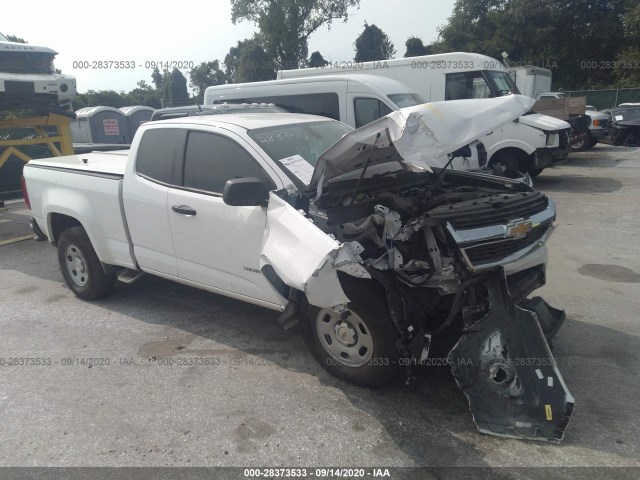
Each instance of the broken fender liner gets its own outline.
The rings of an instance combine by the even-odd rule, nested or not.
[[[469,400],[470,410],[480,432],[500,436],[558,442],[562,439],[574,406],[574,400],[567,388],[557,367],[535,313],[516,306],[509,295],[504,271],[500,269],[486,278],[490,301],[489,313],[466,330],[448,356],[452,371],[457,383]]]

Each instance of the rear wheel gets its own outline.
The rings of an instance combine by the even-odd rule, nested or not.
[[[310,351],[323,368],[336,377],[362,386],[375,387],[385,385],[399,378],[400,368],[399,362],[400,356],[396,345],[398,334],[392,322],[384,293],[372,280],[360,280],[343,277],[342,286],[350,300],[345,309],[321,308],[309,304],[304,299],[302,329],[303,336]]]
[[[58,258],[61,271],[67,285],[78,297],[88,300],[94,300],[109,294],[114,288],[116,279],[115,274],[105,274],[100,262],[83,227],[78,226],[64,230],[58,240]]]
[[[591,138],[590,144],[590,148],[592,148],[599,142],[595,139]]]
[[[528,172],[531,177],[536,177],[541,174],[544,169],[533,169]]]

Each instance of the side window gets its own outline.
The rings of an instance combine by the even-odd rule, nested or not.
[[[263,181],[271,188],[275,188],[269,176],[250,154],[242,147],[232,140],[220,135],[201,132],[189,132],[184,167],[184,186],[190,188],[221,194],[227,181],[234,178],[257,177]]]
[[[355,124],[357,129],[375,120],[392,112],[392,110],[385,104],[374,98],[358,98],[354,100]]]
[[[492,96],[490,88],[481,72],[477,71],[473,72],[451,73],[446,75],[445,100],[469,99],[476,98],[489,98]]]
[[[136,169],[137,173],[153,180],[168,184],[172,184],[179,185],[181,178],[181,162],[187,131],[182,129],[168,129],[155,129],[146,131],[142,137],[139,146],[136,161]]]
[[[328,117],[336,120],[340,120],[338,93],[318,93],[316,94],[286,95],[276,97],[274,103],[278,106],[292,113],[300,113],[318,115]]]

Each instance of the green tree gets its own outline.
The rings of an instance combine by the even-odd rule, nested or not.
[[[413,57],[427,55],[431,54],[430,49],[424,45],[422,40],[418,37],[412,36],[405,41],[406,51],[403,57]]]
[[[168,107],[175,106],[185,105],[190,103],[190,99],[187,87],[187,80],[179,69],[174,68],[169,75],[165,76],[162,95],[164,106]]]
[[[363,32],[357,38],[354,45],[356,50],[355,61],[358,62],[385,60],[392,58],[396,53],[394,46],[388,36],[378,27],[374,24],[369,25],[365,20]]]
[[[161,108],[161,96],[158,90],[147,84],[145,80],[140,80],[137,84],[137,88],[133,89],[126,95],[129,105],[142,105],[149,106],[153,108]]]
[[[294,69],[304,65],[308,52],[308,39],[310,35],[323,25],[331,26],[333,20],[342,19],[346,22],[348,18],[348,9],[352,7],[359,7],[360,0],[231,0],[232,8],[232,20],[233,24],[243,20],[248,20],[256,23],[264,40],[262,45],[269,57],[275,60],[279,68],[286,69]]]
[[[640,3],[628,1],[623,21],[625,36],[625,46],[617,56],[614,71],[618,87],[627,88],[636,88],[640,86]]]
[[[6,36],[9,41],[19,43],[26,44],[29,43],[25,40],[21,38],[14,35],[6,35]]]
[[[529,0],[457,0],[452,15],[446,25],[440,29],[440,40],[431,46],[435,52],[464,51],[484,54],[498,59],[503,51],[508,51],[511,63],[530,63],[553,70],[554,88],[572,89],[595,88],[611,83],[611,69],[589,68],[585,65],[612,64],[621,48],[624,35],[623,20],[625,9],[625,0],[539,0],[534,2]]]
[[[161,73],[157,67],[155,67],[152,72],[151,77],[156,89],[161,90],[163,86],[164,78],[163,74]]]
[[[267,53],[261,44],[259,35],[252,38],[239,41],[235,47],[231,47],[229,52],[225,57],[225,70],[228,82],[233,83],[251,82],[274,79],[276,75],[275,68],[275,62]]]
[[[219,60],[213,60],[215,61],[203,62],[189,71],[190,85],[196,92],[197,103],[200,104],[204,102],[204,92],[208,86],[226,84],[226,77],[224,71],[221,70]]]
[[[329,64],[330,63],[326,60],[324,58],[319,51],[314,51],[311,55],[308,61],[307,62],[307,66],[309,67],[316,68],[323,67]]]

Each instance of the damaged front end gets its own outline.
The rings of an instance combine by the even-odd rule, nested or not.
[[[504,273],[500,268],[487,276],[486,282],[489,298],[489,313],[465,329],[463,335],[447,356],[457,383],[469,400],[471,413],[480,432],[500,436],[558,442],[562,439],[574,406],[574,401],[565,384],[552,355],[539,320],[543,319],[550,327],[549,334],[558,328],[564,318],[564,313],[552,310],[541,301],[538,314],[529,309],[515,305],[511,298]]]
[[[284,284],[303,294],[309,305],[338,312],[344,338],[355,342],[361,332],[348,328],[346,308],[351,300],[340,279],[343,274],[382,285],[389,317],[395,328],[397,350],[405,365],[417,365],[444,348],[457,383],[468,398],[479,431],[501,436],[553,441],[561,440],[573,408],[573,400],[558,370],[548,344],[564,321],[564,313],[549,306],[541,298],[526,299],[534,290],[545,284],[546,242],[553,231],[556,214],[554,201],[522,182],[486,175],[447,170],[442,163],[428,161],[456,151],[482,133],[479,120],[459,117],[460,110],[441,110],[456,102],[446,102],[446,107],[434,104],[369,125],[347,135],[320,157],[307,192],[308,205],[301,209],[294,208],[284,192],[272,193],[267,211],[267,225],[262,254],[262,268],[271,267]],[[529,104],[516,98],[493,103],[495,116],[506,122]],[[449,131],[457,125],[467,126],[462,135]]]

